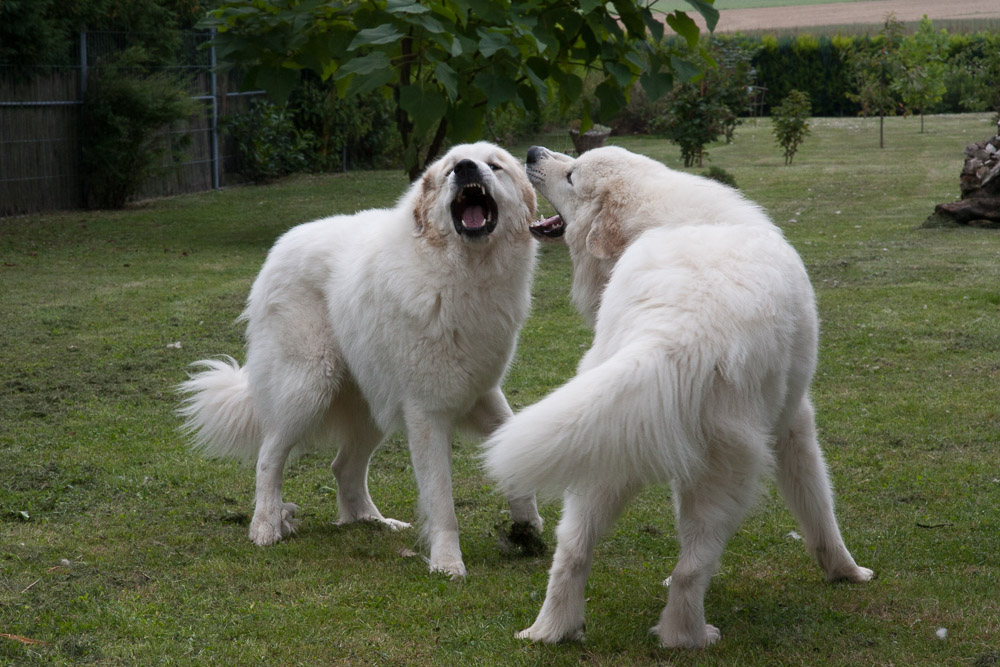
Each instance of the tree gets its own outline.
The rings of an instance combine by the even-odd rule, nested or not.
[[[790,165],[799,145],[810,132],[808,121],[811,115],[811,108],[809,96],[803,92],[793,89],[782,101],[779,105],[772,109],[773,131],[778,142],[784,151],[785,164]]]
[[[678,50],[654,49],[647,38],[661,42],[665,25],[649,3],[640,5],[626,0],[541,1],[537,0],[352,0],[333,2],[326,0],[229,0],[200,25],[217,29],[216,47],[221,61],[246,66],[244,86],[264,88],[278,101],[286,100],[305,68],[335,82],[342,97],[380,90],[395,103],[395,123],[403,142],[405,168],[413,180],[438,154],[445,140],[465,141],[480,137],[486,112],[506,107],[537,113],[543,102],[555,97],[564,111],[582,95],[584,73],[596,72],[601,79],[593,97],[583,104],[583,131],[596,121],[607,121],[626,104],[626,92],[637,78],[650,98],[656,99],[671,89],[674,71],[691,69]],[[675,11],[665,15],[666,23],[696,49],[699,28],[685,12]],[[713,30],[719,17],[710,0],[686,0]]]
[[[945,56],[948,45],[948,36],[946,30],[935,31],[929,18],[924,15],[915,34],[901,41],[899,53],[902,64],[902,76],[897,82],[897,89],[904,104],[910,109],[919,110],[921,121],[920,133],[924,133],[924,117],[926,108],[942,99],[946,91],[945,79],[947,72]]]
[[[753,85],[756,73],[751,64],[755,49],[734,40],[714,42],[711,47],[689,55],[699,72],[692,80],[678,80],[665,99],[663,116],[653,121],[650,126],[653,131],[664,135],[679,146],[686,167],[701,166],[707,153],[705,146],[723,135],[731,143],[735,128],[740,121],[739,114],[749,104],[749,87]]]
[[[902,24],[896,19],[894,14],[888,14],[885,18],[883,27],[870,46],[858,42],[847,54],[849,65],[856,89],[854,93],[847,93],[847,97],[861,105],[861,114],[865,116],[878,116],[880,120],[880,148],[884,148],[884,116],[894,115],[902,105],[896,82],[902,74],[902,64],[899,53],[902,30]]]

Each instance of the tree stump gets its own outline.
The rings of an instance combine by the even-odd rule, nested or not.
[[[1000,228],[1000,122],[997,135],[986,141],[969,144],[965,150],[966,159],[960,176],[961,198],[958,202],[938,204],[933,213],[924,224],[925,227],[959,224],[979,227]]]
[[[569,130],[570,136],[577,154],[580,155],[588,150],[603,146],[610,133],[610,128],[605,128],[602,126],[596,126],[581,134],[578,129],[572,128]]]

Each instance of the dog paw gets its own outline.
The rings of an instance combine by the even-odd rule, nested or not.
[[[296,531],[299,521],[294,517],[299,507],[293,503],[282,503],[280,510],[276,512],[256,511],[250,526],[249,535],[250,540],[259,546],[270,546],[288,537]]]
[[[714,625],[704,624],[702,633],[690,632],[681,632],[656,626],[650,629],[651,633],[658,636],[662,647],[669,648],[682,648],[693,649],[702,648],[718,642],[721,638],[721,632]]]
[[[875,574],[873,570],[855,565],[851,567],[845,568],[837,571],[828,577],[829,581],[833,582],[838,581],[846,581],[856,583],[864,583],[870,581],[875,578]]]
[[[507,535],[507,542],[516,549],[523,555],[533,557],[544,555],[547,550],[547,546],[541,536],[541,532],[538,526],[531,522],[514,522],[511,527]]]
[[[441,573],[449,576],[452,581],[459,581],[464,580],[467,575],[467,571],[464,563],[460,560],[451,560],[433,561],[430,562],[430,572],[435,573]]]
[[[515,638],[550,644],[580,641],[584,640],[584,623],[573,629],[551,627],[546,623],[537,620],[532,626],[515,634]]]
[[[410,528],[411,524],[398,520],[372,515],[361,515],[361,516],[346,518],[341,518],[333,524],[337,526],[343,526],[355,523],[364,522],[386,526],[389,530],[396,531]]]

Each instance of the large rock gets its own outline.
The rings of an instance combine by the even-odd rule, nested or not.
[[[924,226],[937,226],[956,224],[983,227],[1000,228],[1000,123],[998,123],[998,134],[989,140],[968,145],[965,150],[966,159],[960,177],[961,199],[956,202],[939,204],[932,215],[925,221]]]

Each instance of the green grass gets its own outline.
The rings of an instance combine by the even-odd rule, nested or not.
[[[707,617],[724,632],[720,645],[694,652],[663,650],[648,633],[668,594],[661,584],[678,556],[668,487],[646,489],[599,548],[589,586],[587,643],[547,647],[516,642],[513,632],[531,623],[544,595],[548,560],[506,555],[497,544],[504,504],[476,468],[475,443],[461,442],[455,452],[455,494],[469,579],[457,584],[427,573],[414,530],[394,533],[368,526],[335,527],[335,493],[327,459],[299,459],[286,473],[286,497],[303,506],[299,536],[269,549],[254,548],[245,537],[254,488],[252,470],[191,455],[178,434],[173,390],[191,361],[223,352],[241,357],[241,329],[233,323],[271,242],[290,225],[327,214],[393,203],[406,181],[396,172],[297,177],[267,188],[242,188],[144,203],[123,212],[78,212],[0,219],[0,632],[45,643],[35,644],[0,637],[0,664],[366,664],[991,665],[1000,663],[1000,240],[998,231],[920,228],[934,204],[956,198],[964,145],[991,134],[988,115],[929,117],[924,135],[915,119],[888,119],[886,149],[878,150],[877,121],[817,118],[792,167],[785,167],[766,120],[741,126],[735,144],[710,148],[712,163],[730,171],[746,194],[766,207],[801,253],[816,285],[823,327],[820,364],[813,392],[846,540],[860,564],[875,568],[879,579],[867,585],[826,585],[799,543],[787,535],[798,527],[772,491],[733,539],[706,598]],[[544,247],[536,277],[534,308],[505,387],[516,408],[529,404],[570,376],[590,337],[567,302],[569,263],[562,248]],[[369,486],[386,516],[415,519],[415,488],[404,441],[396,436],[376,453]],[[678,166],[677,147],[647,138],[619,138],[615,142]],[[550,545],[559,506],[543,506]],[[561,133],[538,140],[558,150],[569,146]]]

